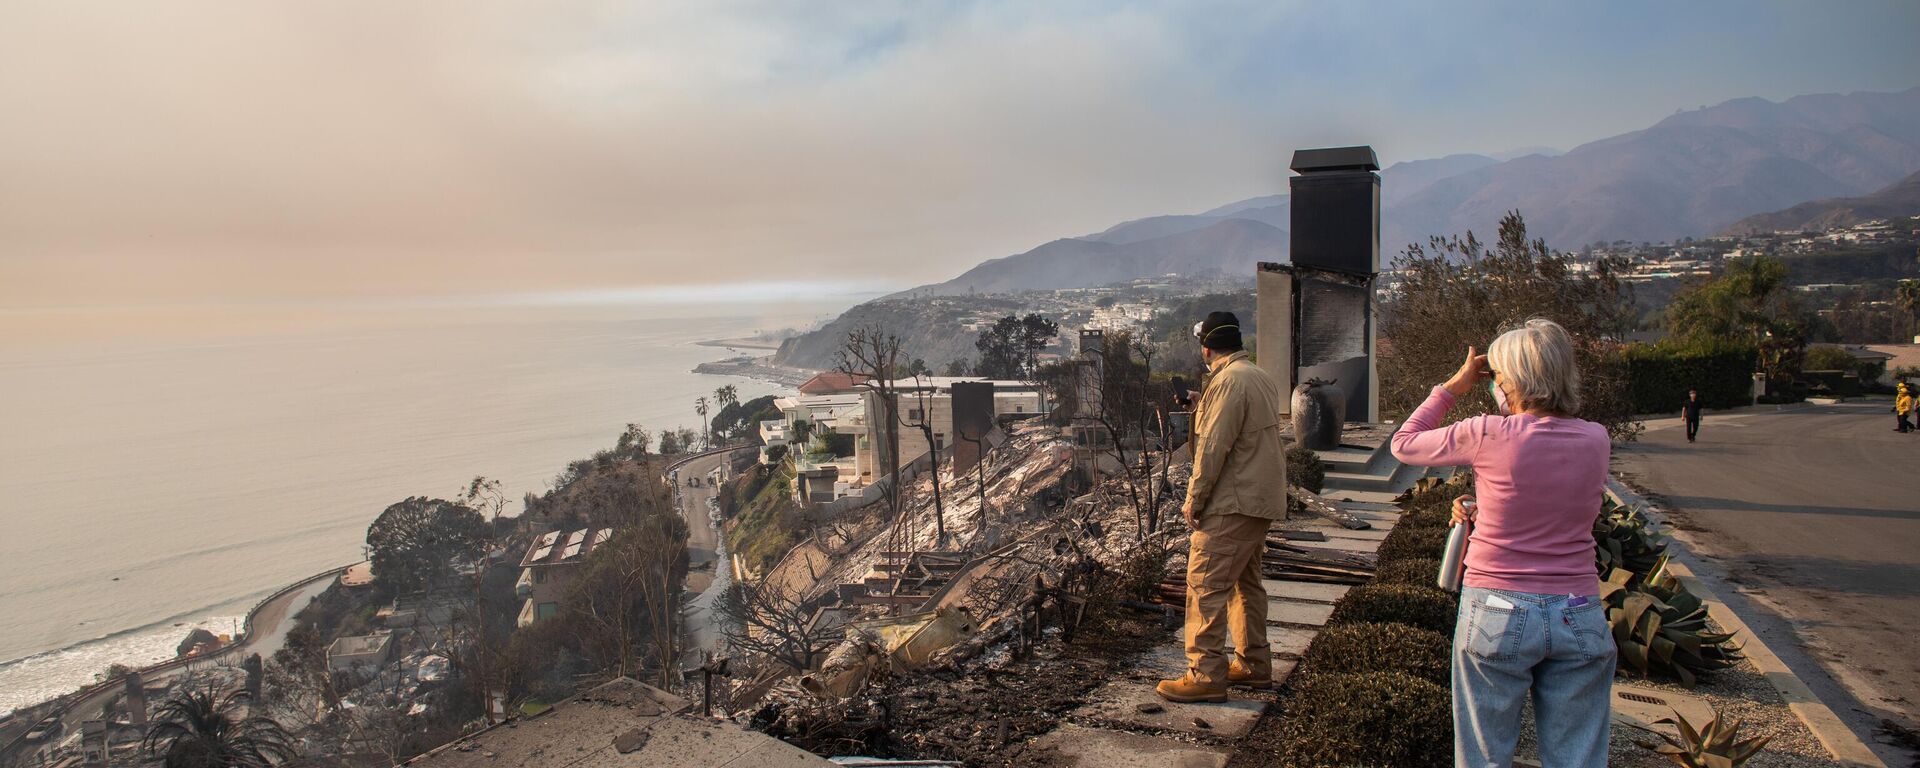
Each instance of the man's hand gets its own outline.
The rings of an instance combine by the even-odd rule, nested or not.
[[[1474,502],[1474,497],[1468,493],[1457,497],[1452,501],[1450,526],[1455,526],[1470,522],[1471,518],[1465,507],[1465,502]]]
[[[1183,503],[1182,512],[1182,517],[1186,521],[1190,528],[1197,528],[1197,512],[1191,500],[1189,500]]]
[[[1476,349],[1470,346],[1467,351],[1466,360],[1463,364],[1443,386],[1447,390],[1457,397],[1466,396],[1476,387],[1488,379],[1487,356],[1478,354]]]

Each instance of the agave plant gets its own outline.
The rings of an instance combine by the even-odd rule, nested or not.
[[[1672,678],[1688,689],[1694,686],[1699,675],[1727,668],[1742,658],[1731,634],[1707,631],[1708,610],[1702,601],[1666,572],[1664,556],[1646,576],[1639,576],[1618,568],[1600,585],[1621,668],[1643,675]]]
[[[1743,740],[1738,740],[1739,720],[1725,723],[1717,710],[1703,729],[1697,729],[1676,710],[1673,717],[1663,719],[1658,722],[1674,724],[1679,732],[1679,739],[1661,734],[1667,743],[1656,747],[1656,751],[1664,755],[1675,764],[1688,768],[1738,768],[1758,753],[1772,737],[1764,736]]]
[[[1641,508],[1616,505],[1611,499],[1607,499],[1594,523],[1593,534],[1596,544],[1596,567],[1599,574],[1608,574],[1617,569],[1640,575],[1648,574],[1660,563],[1665,554],[1667,539],[1645,515]]]

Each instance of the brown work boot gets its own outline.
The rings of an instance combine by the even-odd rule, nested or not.
[[[1225,702],[1229,699],[1226,686],[1211,686],[1194,681],[1191,675],[1184,675],[1180,678],[1160,681],[1156,687],[1156,693],[1164,699],[1172,702],[1183,703],[1209,702],[1216,703]]]
[[[1275,684],[1270,673],[1263,675],[1254,674],[1235,661],[1230,665],[1227,678],[1230,685],[1242,685],[1261,690],[1272,689]]]

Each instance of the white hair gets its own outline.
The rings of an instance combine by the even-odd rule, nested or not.
[[[1554,413],[1573,414],[1580,408],[1579,375],[1571,338],[1564,328],[1551,320],[1535,318],[1504,333],[1493,341],[1488,350],[1489,367],[1503,376],[1520,402],[1515,408],[1540,408]]]

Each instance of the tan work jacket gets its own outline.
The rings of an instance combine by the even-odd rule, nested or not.
[[[1200,516],[1238,514],[1271,519],[1283,518],[1286,507],[1286,469],[1279,422],[1281,392],[1275,379],[1251,361],[1244,350],[1216,360],[1195,410],[1192,442],[1193,466],[1187,498]]]

